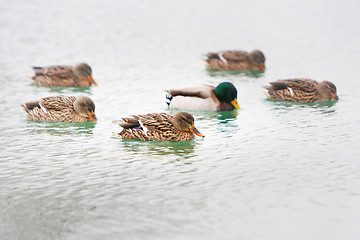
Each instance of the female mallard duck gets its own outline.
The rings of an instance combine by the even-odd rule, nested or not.
[[[97,85],[97,84],[92,77],[92,69],[87,63],[81,63],[73,67],[71,66],[61,66],[39,67],[33,67],[35,74],[36,75],[28,79],[35,84],[40,86],[53,87],[88,87],[92,85],[92,84]]]
[[[201,137],[205,137],[194,127],[194,119],[192,115],[188,113],[184,112],[178,112],[173,116],[169,114],[165,113],[151,113],[143,115],[132,115],[131,117],[123,118],[120,120],[115,120],[114,122],[119,124],[123,129],[120,133],[113,133],[113,137],[119,137],[125,139],[136,139],[146,141],[187,141],[193,139],[195,134]]]
[[[236,109],[240,109],[237,100],[237,91],[235,87],[232,83],[228,82],[221,82],[217,87],[206,85],[202,85],[189,87],[178,89],[173,89],[165,90],[170,94],[166,97],[171,101],[168,104],[170,108],[179,109],[189,110],[210,111],[227,111]]]
[[[270,86],[264,86],[268,91],[268,98],[272,100],[283,101],[288,101],[304,103],[308,103],[324,101],[331,100],[339,100],[336,92],[336,88],[334,84],[328,81],[319,82],[309,79],[299,78],[297,79],[279,80],[274,82],[270,82]]]
[[[259,50],[255,50],[250,53],[243,51],[234,50],[236,51],[231,51],[211,52],[206,54],[206,59],[204,60],[206,65],[209,70],[226,71],[256,71],[265,70],[265,57],[263,53]]]
[[[34,121],[41,122],[71,122],[76,123],[89,121],[91,120],[95,122],[97,121],[95,114],[95,106],[92,100],[88,97],[83,96],[83,97],[76,98],[72,96],[56,96],[52,97],[46,97],[36,101],[26,103],[21,106],[23,110],[27,113],[27,118]]]

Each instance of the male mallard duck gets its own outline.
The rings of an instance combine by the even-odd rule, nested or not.
[[[270,82],[270,86],[264,86],[268,91],[268,98],[272,100],[283,101],[288,101],[304,103],[308,103],[324,101],[329,100],[339,100],[336,92],[336,88],[334,84],[328,81],[319,82],[309,79],[299,78],[297,79],[279,80],[274,82]]]
[[[33,67],[35,74],[36,75],[28,79],[35,84],[40,86],[53,87],[88,87],[92,85],[92,84],[97,85],[97,84],[92,77],[92,69],[87,63],[81,63],[75,66],[61,66],[39,67]]]
[[[124,139],[136,139],[146,141],[187,141],[193,139],[195,134],[201,137],[205,137],[194,127],[194,119],[192,115],[188,113],[184,112],[178,112],[173,116],[169,114],[165,113],[151,113],[143,115],[133,115],[130,117],[122,118],[122,120],[115,120],[114,122],[119,124],[123,129],[120,133],[113,133],[113,137],[120,137]]]
[[[95,114],[95,106],[92,100],[88,97],[83,96],[78,98],[71,96],[56,96],[52,97],[46,97],[36,101],[28,102],[20,106],[27,114],[27,118],[34,121],[41,122],[71,122],[76,123],[89,121],[91,120],[95,122],[97,121]]]
[[[227,111],[236,109],[240,109],[237,100],[237,91],[235,87],[232,83],[228,82],[221,82],[217,87],[206,85],[202,85],[194,86],[178,89],[173,89],[165,90],[170,94],[166,97],[171,101],[168,104],[170,108],[179,109],[189,110],[212,111]]]
[[[206,59],[204,60],[206,65],[209,70],[236,71],[256,71],[265,70],[265,57],[263,53],[259,50],[255,50],[250,53],[243,51],[234,50],[236,51],[231,51],[211,52],[206,54]]]

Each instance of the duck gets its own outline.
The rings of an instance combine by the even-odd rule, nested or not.
[[[220,71],[265,71],[265,57],[263,53],[259,50],[254,50],[250,53],[245,51],[237,50],[228,50],[226,51],[214,52],[210,52],[205,55],[205,59],[203,59],[206,65],[207,69],[211,70]]]
[[[95,113],[95,104],[89,97],[83,96],[77,98],[73,96],[53,96],[49,97],[45,97],[38,100],[24,103],[21,107],[27,115],[27,119],[30,120],[40,122],[68,122],[77,123],[90,121],[97,122],[97,119]]]
[[[232,83],[228,82],[222,82],[216,86],[206,85],[205,84],[192,86],[176,89],[170,89],[166,90],[169,108],[186,110],[205,111],[228,111],[238,109],[240,109],[237,99],[237,89]]]
[[[35,76],[28,78],[32,83],[39,86],[52,87],[89,87],[92,85],[98,86],[97,85],[92,76],[92,70],[90,66],[86,63],[80,63],[74,66],[60,66],[38,67],[33,67],[34,73],[35,71]]]
[[[274,82],[270,82],[270,86],[264,86],[268,91],[266,95],[270,100],[281,101],[287,101],[303,103],[308,103],[325,101],[330,100],[338,100],[336,86],[332,83],[328,81],[317,82],[317,81],[311,79],[301,78],[296,78],[294,79],[278,80]]]
[[[125,117],[120,120],[112,121],[124,129],[119,133],[113,133],[113,137],[116,137],[126,139],[135,139],[145,141],[188,141],[194,139],[195,135],[201,137],[205,136],[194,126],[194,117],[190,113],[184,112],[177,112],[174,116],[167,113],[151,113],[140,115],[132,115],[129,117]]]

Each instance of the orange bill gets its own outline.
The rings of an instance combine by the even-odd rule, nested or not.
[[[92,77],[93,76],[91,76],[86,79],[92,84],[96,86],[98,85],[94,80]]]
[[[92,121],[97,122],[97,119],[95,113],[92,113],[88,116]]]
[[[196,135],[204,138],[205,136],[201,133],[199,132],[201,131],[197,130],[197,129],[194,125],[190,130],[190,132],[194,133]]]

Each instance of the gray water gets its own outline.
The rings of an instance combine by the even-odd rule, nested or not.
[[[359,239],[360,205],[360,134],[359,125],[360,5],[358,1],[318,1],[314,0],[292,1],[186,0],[176,1],[109,1],[87,0],[79,1],[14,0],[0,2],[0,76],[1,88],[0,110],[1,151],[0,166],[0,239],[244,239],[248,240],[329,239]],[[196,127],[207,137],[179,143],[130,141],[112,138],[111,133],[121,129],[111,121],[130,114],[157,112],[171,112],[166,107],[164,89],[202,83],[216,85],[223,81],[230,81],[237,87],[239,104],[243,108],[237,112],[194,112]],[[18,106],[26,101],[59,94],[90,97],[95,101],[98,123],[73,124],[63,123],[37,123],[28,121]],[[332,81],[337,87],[340,100],[334,103],[300,104],[276,103],[265,99],[262,87],[272,80],[301,77]],[[44,66],[58,64],[74,64],[86,61],[93,69],[93,75],[99,86],[86,89],[36,87],[24,79],[32,74],[31,66]],[[266,57],[266,72],[256,75],[207,72],[200,60],[202,53],[224,49],[262,50]]]

